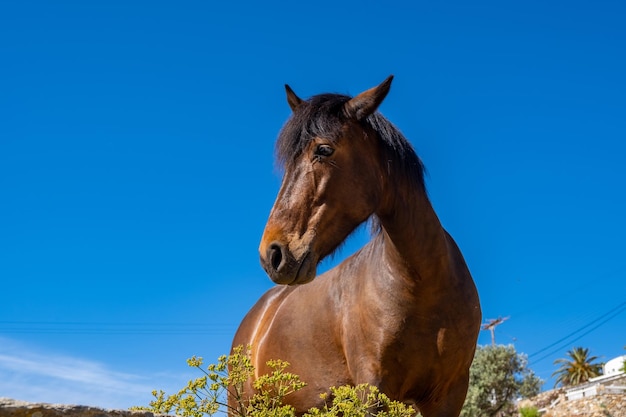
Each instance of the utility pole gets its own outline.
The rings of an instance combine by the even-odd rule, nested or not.
[[[491,334],[492,346],[495,346],[495,327],[501,324],[510,318],[510,315],[509,317],[502,318],[504,317],[499,317],[496,319],[491,319],[486,322],[488,323],[483,324],[481,327],[482,330],[490,330]]]

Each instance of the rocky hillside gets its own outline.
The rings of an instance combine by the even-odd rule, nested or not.
[[[107,410],[88,406],[68,405],[55,404],[33,403],[29,403],[6,398],[0,398],[0,417],[154,417],[154,414],[149,412],[138,412],[119,410]]]
[[[542,411],[542,417],[626,417],[626,393],[615,393],[603,386],[599,386],[598,392],[594,395],[576,399],[569,399],[564,388],[544,392],[529,400],[523,400],[517,407],[525,407],[532,406]]]

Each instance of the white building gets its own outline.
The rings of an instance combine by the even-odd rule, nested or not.
[[[624,355],[607,361],[603,366],[603,375],[606,376],[615,375],[623,372],[623,367],[626,360],[626,355]]]

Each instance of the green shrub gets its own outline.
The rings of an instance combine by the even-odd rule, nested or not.
[[[219,357],[217,364],[212,364],[203,370],[203,359],[195,356],[187,360],[189,366],[199,369],[204,375],[191,381],[176,394],[167,395],[161,390],[152,392],[154,398],[147,407],[139,406],[131,409],[163,414],[173,414],[183,417],[209,417],[219,412],[240,417],[295,417],[294,407],[283,403],[283,399],[292,393],[301,389],[306,385],[297,375],[287,372],[288,363],[280,360],[272,360],[267,362],[271,372],[261,376],[254,381],[255,394],[248,400],[244,391],[245,383],[255,373],[248,351],[240,347],[234,349],[232,355]],[[375,387],[367,384],[362,384],[355,387],[350,386],[334,387],[329,388],[330,398],[327,393],[321,396],[327,402],[321,409],[313,408],[303,417],[364,417],[368,415],[380,417],[412,417],[416,414],[412,407],[390,399]],[[234,398],[234,406],[229,406],[226,399],[227,392]]]
[[[304,417],[335,417],[339,416],[350,417],[362,417],[367,415],[371,415],[379,417],[412,417],[416,414],[412,407],[400,402],[391,400],[377,388],[368,384],[362,384],[355,386],[342,386],[338,388],[332,387],[330,389],[332,400],[330,404],[326,403],[322,409],[312,408]],[[327,395],[323,393],[322,398],[327,400]]]
[[[530,407],[522,407],[519,409],[519,413],[521,417],[537,417],[541,416],[537,408],[532,406],[528,406]]]

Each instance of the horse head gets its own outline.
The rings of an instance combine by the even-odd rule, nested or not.
[[[392,79],[391,75],[383,83],[352,98],[346,96],[326,94],[312,97],[308,101],[300,98],[286,85],[287,100],[293,112],[280,133],[277,143],[277,154],[284,166],[284,175],[278,195],[269,216],[259,247],[261,264],[274,283],[291,285],[307,283],[314,279],[318,263],[337,248],[351,232],[374,213],[382,203],[381,197],[386,178],[381,156],[383,152],[376,133],[366,121],[377,109],[389,91]]]

